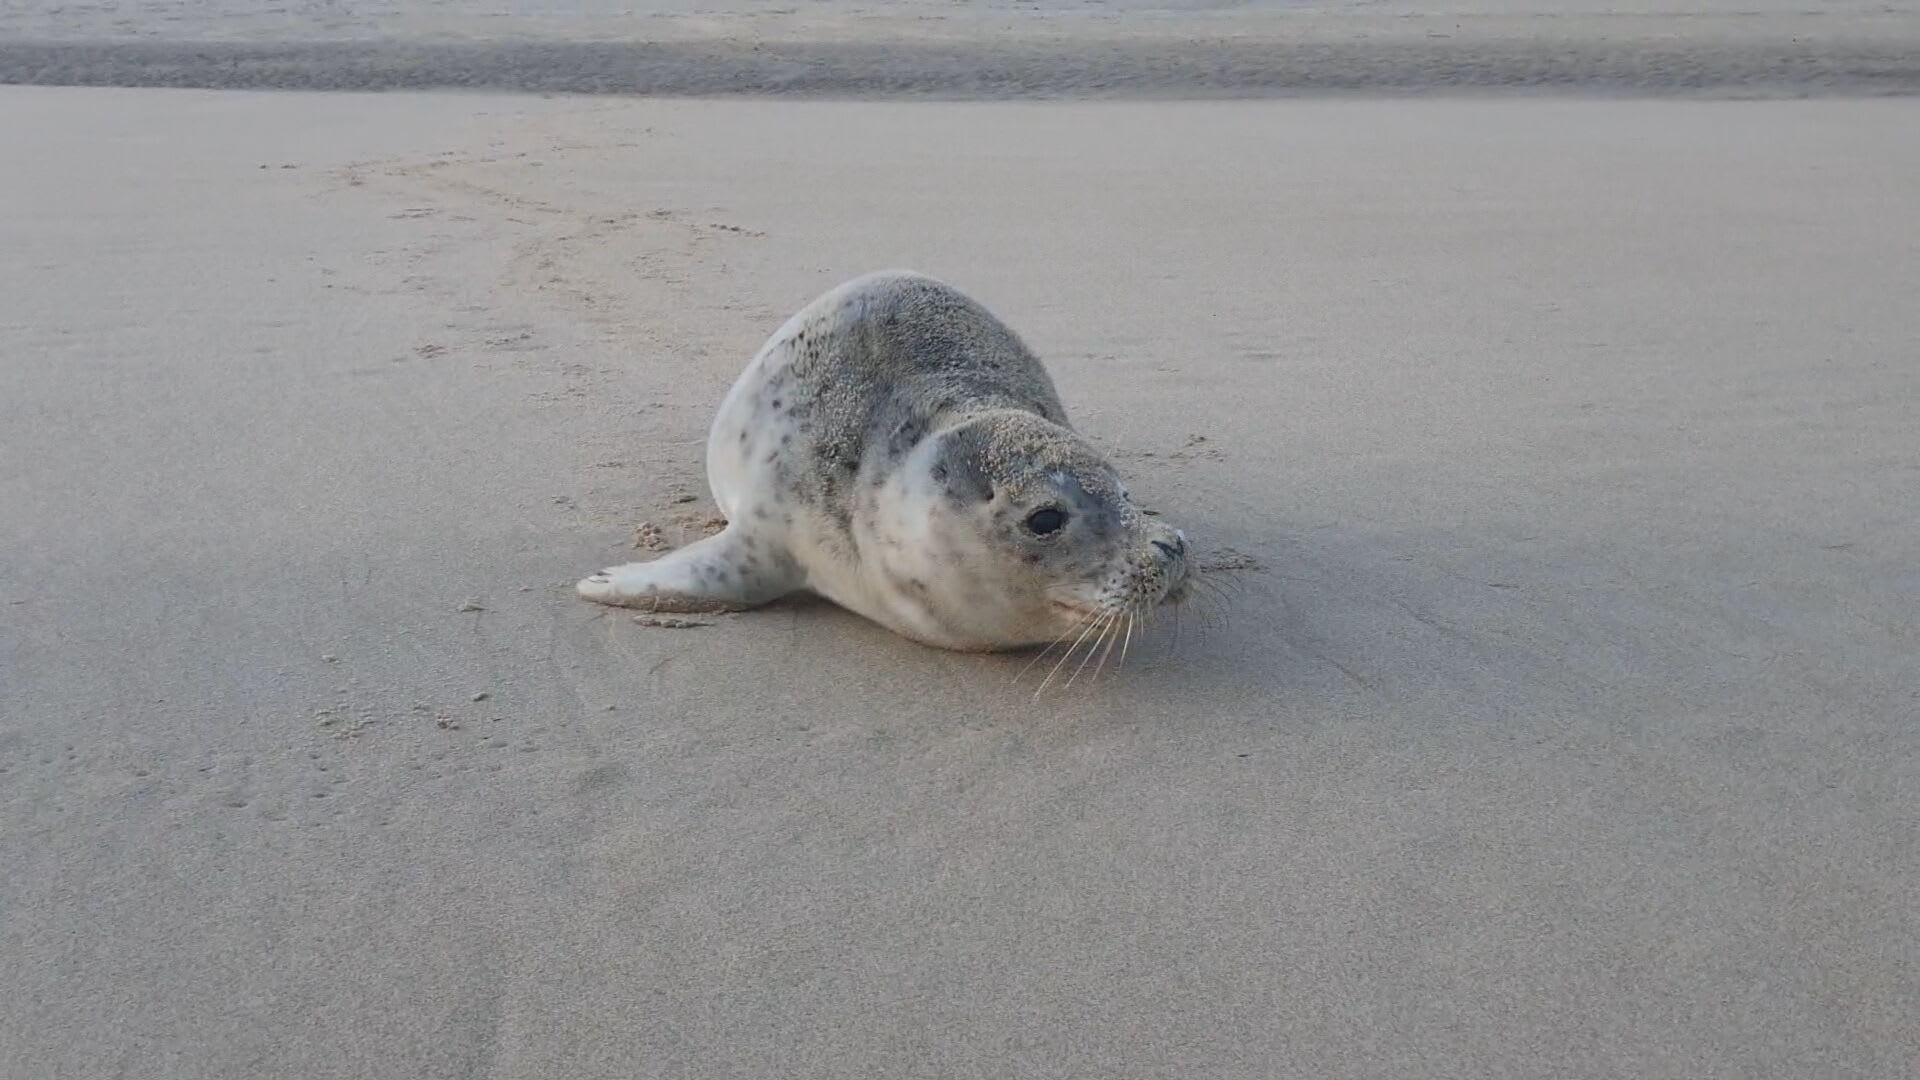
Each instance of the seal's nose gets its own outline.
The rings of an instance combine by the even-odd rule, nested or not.
[[[1183,553],[1185,548],[1184,539],[1177,536],[1173,544],[1158,539],[1153,541],[1153,546],[1160,550],[1168,559],[1174,559],[1180,557]]]

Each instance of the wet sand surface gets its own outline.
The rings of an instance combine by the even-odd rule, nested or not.
[[[0,784],[0,1076],[236,1077],[1896,1077],[1915,1060],[1920,554],[1920,320],[1920,105],[1905,101],[856,104],[9,88],[0,94]],[[785,314],[845,276],[905,264],[945,277],[992,305],[1047,358],[1076,421],[1207,555],[1222,594],[1186,609],[1115,670],[1034,701],[1023,660],[931,652],[821,603],[790,603],[692,628],[640,625],[571,597],[576,576],[703,529],[702,437],[726,383]]]

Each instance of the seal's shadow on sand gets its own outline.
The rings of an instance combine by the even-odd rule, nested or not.
[[[1707,694],[1738,683],[1743,661],[1693,640],[1689,624],[1720,618],[1676,582],[1638,581],[1616,574],[1617,565],[1648,562],[1621,550],[1594,551],[1577,538],[1552,539],[1544,529],[1520,539],[1416,527],[1393,529],[1335,525],[1258,535],[1244,527],[1231,532],[1233,565],[1204,571],[1191,597],[1177,608],[1163,606],[1123,649],[1086,636],[1069,655],[1068,644],[1004,653],[959,653],[921,645],[812,594],[798,593],[750,611],[714,617],[687,658],[712,647],[749,652],[792,694],[846,698],[850,685],[885,685],[900,708],[1023,722],[1038,714],[1160,715],[1192,725],[1213,716],[1266,715],[1279,724],[1315,725],[1317,718],[1396,715],[1404,721],[1449,728],[1509,718],[1623,707],[1660,685],[1664,693]]]
[[[1287,533],[1263,544],[1237,535],[1236,544],[1257,554],[1250,564],[1208,571],[1186,603],[1157,611],[1154,626],[1136,634],[1124,658],[1089,637],[1068,657],[1066,646],[998,654],[956,654],[919,646],[810,596],[788,599],[769,608],[852,648],[844,676],[880,662],[929,676],[927,685],[1024,704],[1045,681],[1041,702],[1070,709],[1091,704],[1114,709],[1170,707],[1190,722],[1217,710],[1406,713],[1446,727],[1513,716],[1587,711],[1612,699],[1623,705],[1655,685],[1708,695],[1740,679],[1735,668],[1748,662],[1694,641],[1689,624],[1732,617],[1690,598],[1680,582],[1636,581],[1613,572],[1615,564],[1645,562],[1617,549],[1601,560],[1577,538],[1549,539],[1544,529],[1527,540],[1414,527],[1394,530],[1333,527]]]

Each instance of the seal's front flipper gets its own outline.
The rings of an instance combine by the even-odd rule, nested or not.
[[[656,611],[687,612],[738,610],[760,606],[800,587],[801,575],[792,558],[779,544],[751,536],[735,524],[720,533],[648,562],[631,563],[601,571],[577,583],[580,596],[604,604]]]

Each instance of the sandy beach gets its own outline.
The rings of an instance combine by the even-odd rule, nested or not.
[[[1920,635],[1919,101],[1379,101],[904,104],[5,87],[0,98],[0,896],[0,1077],[12,1078],[1453,1077],[1895,1078],[1920,1055]],[[738,367],[788,312],[846,276],[892,265],[935,273],[988,302],[1046,358],[1076,423],[1112,455],[1144,501],[1188,529],[1224,595],[1186,609],[1114,671],[1035,700],[1019,659],[936,653],[820,603],[787,603],[687,630],[646,628],[570,595],[579,574],[636,556],[636,531],[678,543],[703,529],[705,424]]]

